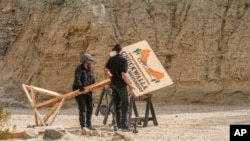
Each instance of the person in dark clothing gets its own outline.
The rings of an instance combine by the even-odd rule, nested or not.
[[[118,128],[127,130],[129,126],[128,125],[128,121],[129,103],[129,97],[126,85],[130,87],[129,88],[133,89],[132,85],[129,82],[127,76],[126,78],[126,73],[128,69],[128,63],[126,59],[122,55],[122,47],[118,44],[116,44],[112,50],[112,51],[116,51],[116,55],[109,58],[109,59],[105,66],[105,71],[106,77],[111,77],[111,85],[112,93],[114,104],[115,115]]]
[[[91,119],[93,111],[93,99],[92,92],[87,90],[85,87],[94,83],[95,83],[95,81],[92,70],[91,69],[91,64],[94,60],[94,58],[89,54],[83,54],[85,55],[81,56],[80,61],[81,63],[75,70],[74,80],[72,88],[73,91],[76,90],[82,91],[83,94],[76,96],[75,99],[78,105],[79,113],[79,120],[81,128],[81,129],[86,128],[91,129],[89,130],[94,130],[94,129],[91,124]]]

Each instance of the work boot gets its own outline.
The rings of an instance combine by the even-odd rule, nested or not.
[[[94,127],[90,126],[86,127],[90,130],[96,130]]]
[[[121,131],[126,132],[131,132],[132,131],[129,127],[125,126],[124,125],[121,129]]]
[[[82,135],[84,135],[89,136],[90,134],[90,130],[88,128],[84,127],[82,129]]]

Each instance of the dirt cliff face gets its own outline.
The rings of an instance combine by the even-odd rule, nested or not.
[[[0,5],[0,28],[1,32],[0,41],[0,65],[1,69],[0,76],[1,96],[26,99],[21,88],[22,83],[36,86],[62,93],[70,92],[75,68],[79,63],[79,57],[86,52],[92,54],[96,60],[93,68],[97,82],[103,80],[103,67],[114,44],[119,43],[125,46],[144,40],[148,42],[173,80],[175,84],[155,92],[154,97],[155,101],[173,103],[193,102],[210,103],[228,103],[249,102],[248,94],[250,94],[250,68],[249,64],[250,56],[250,17],[250,0],[216,0],[211,1],[195,0],[162,0],[156,1],[148,0],[144,1],[126,0],[122,1],[104,0],[32,0],[1,0]],[[98,95],[99,91],[95,91]]]

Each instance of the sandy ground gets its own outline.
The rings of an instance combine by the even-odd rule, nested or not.
[[[206,105],[202,104],[188,105],[154,105],[155,111],[157,116],[158,126],[154,126],[152,121],[149,121],[147,128],[140,125],[138,125],[138,133],[127,132],[123,133],[132,137],[134,141],[152,141],[154,140],[169,141],[229,141],[229,124],[250,124],[250,110],[249,106],[243,105]],[[99,141],[111,141],[112,135],[114,131],[112,126],[110,125],[111,121],[111,115],[108,119],[107,125],[103,125],[103,116],[99,115],[97,116],[93,115],[93,126],[105,136],[99,137],[95,136],[87,137],[80,134],[78,119],[78,110],[74,107],[71,108],[63,109],[62,108],[59,114],[54,121],[53,126],[57,126],[64,127],[67,132],[60,141],[78,140]],[[34,125],[34,118],[33,114],[32,109],[26,108],[8,107],[5,109],[13,114],[9,122],[9,126],[16,125],[18,131],[24,130],[28,125]],[[143,117],[145,111],[145,107],[144,103],[138,103],[139,110],[139,114]],[[38,138],[34,139],[29,139],[26,141],[38,141],[43,140],[41,134]],[[11,139],[14,141],[21,141],[25,139]]]

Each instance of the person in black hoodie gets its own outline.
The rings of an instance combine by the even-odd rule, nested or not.
[[[81,56],[80,61],[81,63],[75,70],[74,80],[72,88],[73,91],[79,89],[83,94],[76,96],[75,99],[77,103],[79,111],[79,119],[80,125],[82,130],[87,128],[91,130],[95,130],[94,129],[91,124],[91,119],[93,111],[93,99],[92,92],[86,89],[85,87],[94,83],[95,83],[95,81],[92,70],[91,69],[91,65],[94,60],[94,58],[89,54],[85,54]]]

